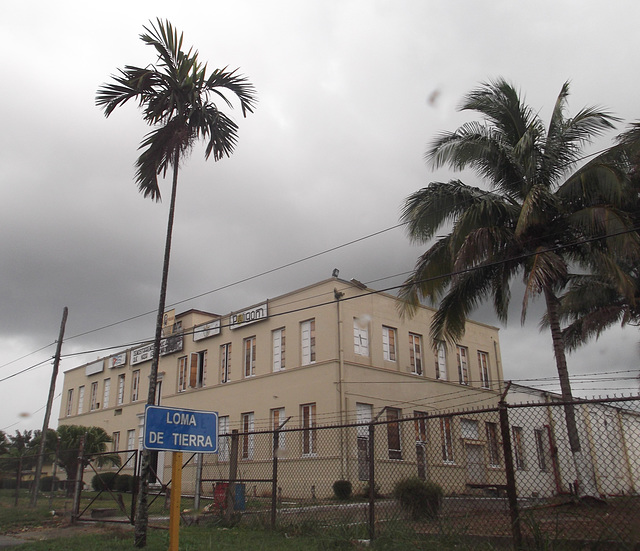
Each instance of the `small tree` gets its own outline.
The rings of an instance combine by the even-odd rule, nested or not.
[[[67,481],[75,481],[78,468],[78,454],[82,437],[84,436],[84,459],[82,467],[82,472],[90,461],[99,466],[110,465],[119,466],[121,462],[119,454],[111,454],[99,455],[87,459],[87,455],[103,453],[107,451],[107,444],[111,442],[109,435],[101,427],[87,427],[76,425],[63,425],[58,428],[60,447],[58,455],[58,464],[65,472],[67,476]],[[72,485],[67,483],[67,493],[72,494]]]

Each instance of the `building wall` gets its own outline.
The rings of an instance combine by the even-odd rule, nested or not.
[[[235,329],[230,328],[234,313],[221,317],[193,310],[175,317],[181,324],[183,346],[181,350],[161,356],[158,373],[161,384],[161,405],[219,412],[219,416],[228,416],[228,428],[243,431],[243,414],[253,413],[253,430],[272,429],[274,409],[284,408],[284,418],[290,417],[287,427],[302,426],[302,405],[315,405],[315,424],[356,422],[357,403],[368,404],[375,416],[386,406],[397,408],[404,417],[418,411],[430,413],[455,409],[496,405],[503,378],[497,328],[468,321],[466,335],[459,344],[465,347],[468,365],[466,381],[460,385],[456,346],[446,349],[446,380],[436,379],[436,355],[429,340],[429,328],[434,310],[421,307],[413,318],[400,318],[396,298],[382,293],[374,293],[356,284],[333,278],[268,301],[268,317]],[[130,442],[127,434],[134,434],[133,447],[139,447],[143,428],[143,414],[148,392],[150,360],[131,366],[132,351],[128,350],[126,365],[111,368],[114,356],[105,359],[102,369],[93,362],[65,372],[59,424],[101,425],[110,435],[119,434],[119,449],[126,449]],[[180,365],[184,357],[190,367],[192,354],[207,352],[203,385],[199,388],[180,388]],[[330,456],[353,476],[353,461],[346,456],[356,457],[355,439],[338,448]],[[284,368],[274,372],[274,331],[285,328]],[[193,328],[215,319],[220,319],[220,333],[195,342]],[[315,357],[310,361],[303,348],[303,334],[309,320],[315,321]],[[245,342],[255,336],[255,372],[245,376]],[[223,346],[231,344],[230,378],[224,383],[221,367]],[[415,457],[415,438],[411,430],[402,433],[403,444]],[[488,364],[488,381],[480,375],[479,350]],[[96,382],[100,406],[91,409],[91,387]],[[138,399],[132,400],[134,372],[140,370]],[[123,404],[118,404],[118,379],[123,374],[125,379]],[[78,414],[79,387],[85,387],[82,413]],[[105,378],[110,380],[109,401],[104,403]],[[298,446],[288,452],[290,462],[301,453]],[[393,333],[394,353],[390,355],[389,330]],[[67,404],[70,389],[73,393],[70,411]],[[336,301],[336,291],[343,294]]]
[[[516,456],[515,448],[519,445],[515,442],[513,427],[520,427],[522,431],[521,449],[524,460],[521,466],[516,465],[516,482],[520,495],[552,496],[562,493],[569,493],[576,479],[576,472],[570,448],[564,409],[559,395],[514,384],[506,397],[512,405],[531,403],[547,404],[543,407],[509,408],[509,420],[512,430],[512,447]],[[602,496],[625,495],[636,493],[638,485],[638,448],[636,439],[640,425],[640,416],[624,409],[601,403],[587,403],[575,405],[576,422],[582,450],[586,458],[589,470],[586,474],[594,480],[596,492]],[[545,437],[541,447],[536,441],[535,431],[542,431]]]

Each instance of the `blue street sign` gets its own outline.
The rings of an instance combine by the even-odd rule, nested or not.
[[[154,450],[194,452],[201,453],[218,453],[218,412],[199,411],[147,405],[145,411],[145,427],[143,445],[145,449]]]

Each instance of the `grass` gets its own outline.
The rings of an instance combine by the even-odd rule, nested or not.
[[[402,523],[386,523],[375,541],[369,546],[366,527],[362,525],[327,526],[315,520],[302,520],[293,525],[279,527],[275,532],[258,523],[246,524],[246,516],[242,524],[231,527],[222,526],[217,517],[213,516],[194,526],[182,526],[180,530],[180,551],[232,550],[287,551],[305,550],[310,551],[349,550],[398,551],[408,549],[431,551],[495,551],[505,547],[497,547],[488,541],[480,542],[471,540],[455,529],[443,535],[430,537],[416,532],[413,528]],[[51,506],[59,512],[71,511],[71,500],[60,493],[50,500],[48,495],[40,496],[38,508],[29,508],[29,496],[26,490],[20,493],[19,506],[14,508],[14,491],[0,490],[0,533],[33,532],[33,538],[16,548],[20,551],[107,551],[134,550],[132,526],[124,524],[111,524],[80,523],[78,529],[69,531],[69,515],[51,516]],[[149,528],[147,550],[152,551],[168,549],[168,530]],[[93,507],[113,507],[111,498],[101,496]],[[39,534],[47,534],[49,539],[37,541]],[[548,547],[538,545],[535,549],[547,549]],[[56,537],[58,529],[61,537]]]

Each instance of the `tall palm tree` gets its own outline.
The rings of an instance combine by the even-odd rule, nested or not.
[[[217,69],[207,76],[207,67],[198,60],[198,52],[191,49],[183,51],[183,35],[176,30],[169,21],[157,19],[156,23],[144,28],[145,32],[139,36],[145,44],[153,47],[157,55],[157,64],[141,68],[127,65],[112,77],[113,82],[104,85],[97,91],[96,102],[107,117],[118,107],[133,99],[143,111],[143,119],[154,128],[143,140],[140,147],[143,151],[137,160],[136,180],[142,195],[159,201],[160,193],[157,177],[172,168],[172,183],[159,304],[158,308],[148,398],[149,405],[154,403],[166,294],[179,165],[196,141],[202,138],[206,142],[205,159],[213,155],[215,161],[231,155],[237,142],[238,125],[215,105],[214,99],[221,100],[229,109],[233,105],[229,97],[239,100],[243,116],[253,111],[256,101],[255,89],[237,70]],[[136,527],[136,546],[146,546],[147,502],[149,470],[149,453],[145,450],[142,457],[141,480]]]
[[[563,85],[546,128],[537,112],[523,102],[518,91],[507,81],[501,79],[481,85],[464,98],[461,110],[477,111],[484,119],[480,122],[469,122],[454,131],[440,134],[427,152],[426,158],[436,169],[446,165],[455,170],[471,169],[487,184],[488,190],[470,186],[459,180],[435,182],[413,194],[406,201],[402,215],[412,241],[428,244],[443,226],[452,230],[446,235],[439,237],[418,260],[414,271],[400,292],[404,313],[410,314],[423,298],[439,305],[430,329],[433,341],[453,342],[464,334],[466,316],[483,300],[490,299],[500,320],[506,322],[512,280],[521,275],[525,288],[521,318],[524,323],[529,300],[540,295],[544,299],[563,399],[569,404],[573,399],[558,313],[558,295],[566,285],[573,268],[587,273],[605,269],[620,293],[629,296],[635,292],[634,283],[617,262],[637,260],[640,250],[637,233],[623,233],[634,226],[628,207],[633,201],[628,175],[628,157],[623,150],[610,150],[582,165],[584,146],[613,127],[617,119],[607,112],[592,107],[582,109],[573,117],[565,116],[570,85]],[[569,438],[581,492],[593,494],[595,490],[581,450],[573,405],[567,405],[565,412]]]

